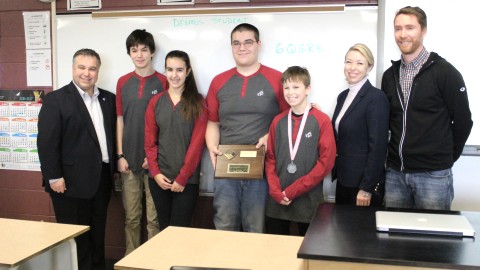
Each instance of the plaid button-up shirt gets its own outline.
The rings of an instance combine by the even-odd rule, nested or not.
[[[414,77],[416,76],[423,65],[427,60],[429,56],[429,53],[424,46],[419,55],[410,63],[406,64],[402,58],[401,62],[400,71],[400,82],[403,94],[404,100],[404,104],[407,104]]]

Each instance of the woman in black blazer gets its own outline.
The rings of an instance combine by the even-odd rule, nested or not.
[[[389,103],[384,93],[370,83],[367,77],[374,65],[374,58],[368,47],[363,44],[355,44],[348,51],[345,57],[344,71],[349,88],[339,94],[332,121],[337,145],[337,155],[333,178],[337,178],[336,193],[336,203],[361,206],[380,205],[383,199],[385,174],[384,167],[387,152],[389,113]]]

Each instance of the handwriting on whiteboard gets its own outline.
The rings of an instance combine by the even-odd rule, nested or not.
[[[278,54],[289,54],[287,55],[296,54],[319,54],[323,52],[324,50],[321,44],[317,43],[309,42],[304,43],[298,42],[300,43],[277,43],[275,48],[275,52]]]
[[[178,28],[182,27],[199,26],[210,24],[218,25],[219,24],[236,25],[242,23],[246,23],[248,18],[244,17],[219,17],[217,18],[212,18],[208,19],[200,18],[173,18],[172,23],[173,23],[173,27]]]

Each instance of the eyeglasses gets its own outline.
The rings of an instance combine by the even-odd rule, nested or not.
[[[243,42],[235,41],[231,42],[233,43],[231,44],[234,49],[240,49],[242,44],[246,48],[251,48],[256,41],[251,39],[248,39]]]

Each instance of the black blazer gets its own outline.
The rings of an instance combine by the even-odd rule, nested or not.
[[[53,192],[50,187],[49,180],[64,177],[66,184],[65,196],[80,198],[92,198],[97,190],[101,179],[102,163],[102,157],[100,147],[93,123],[83,100],[73,82],[60,89],[47,94],[43,100],[43,104],[39,114],[37,143],[44,185],[47,192]],[[115,95],[103,89],[99,89],[100,93],[98,97],[103,116],[111,173],[112,177],[116,167],[115,150],[116,115],[115,110]],[[113,179],[109,179],[111,184]]]
[[[389,103],[384,93],[377,88],[373,87],[369,81],[367,80],[355,97],[351,104],[340,121],[338,133],[335,129],[335,122],[342,108],[349,91],[348,89],[340,93],[337,100],[337,103],[332,120],[337,147],[336,170],[336,176],[338,180],[343,186],[350,187],[357,187],[368,192],[372,192],[378,182],[384,183],[385,175],[384,167],[387,153],[389,118]]]

